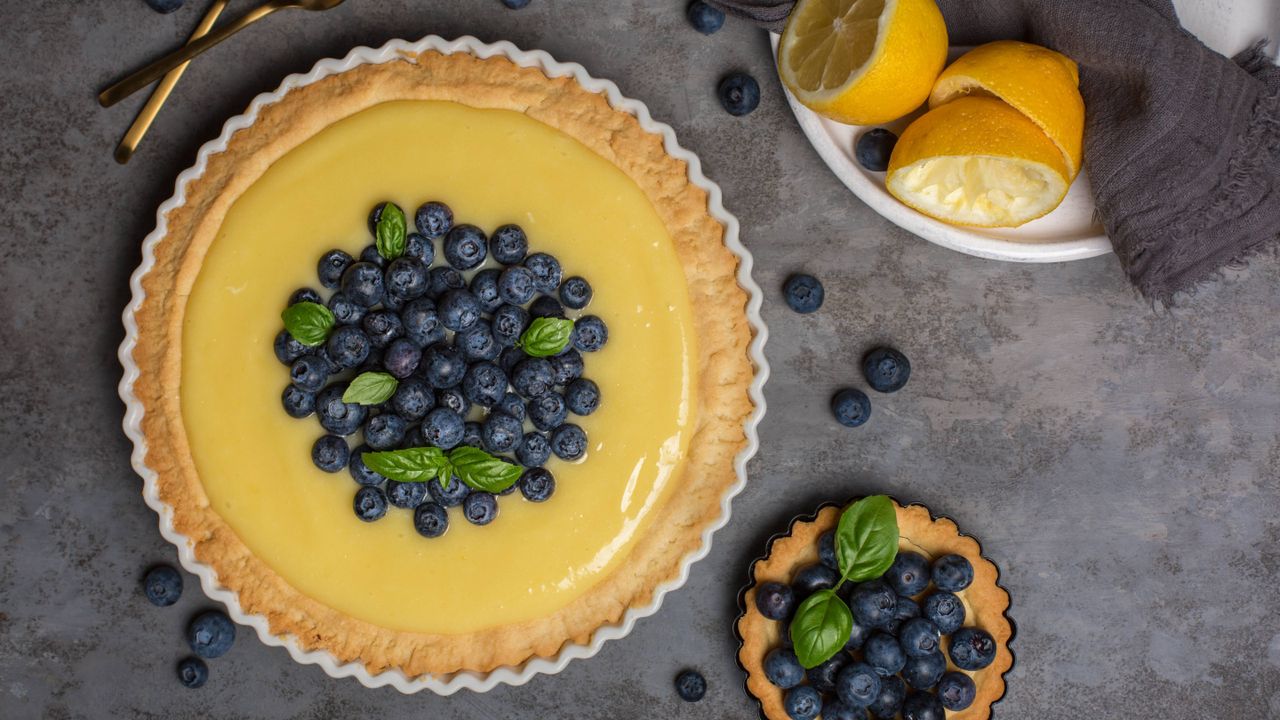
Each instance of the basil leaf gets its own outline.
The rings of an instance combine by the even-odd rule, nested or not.
[[[548,357],[556,355],[563,351],[571,340],[574,324],[572,320],[561,318],[544,317],[535,319],[522,335],[517,346],[522,348],[526,355],[534,357]]]
[[[899,534],[894,504],[886,495],[863,498],[846,509],[841,516],[835,536],[835,542],[838,561],[843,578],[855,582],[860,582],[880,577],[887,571],[897,554],[899,546]]]
[[[790,634],[796,655],[802,666],[808,669],[818,666],[838,653],[850,639],[853,621],[850,609],[831,589],[824,589],[813,594],[800,605],[790,625]]]
[[[449,463],[442,450],[434,447],[420,447],[390,451],[362,453],[361,457],[366,466],[383,476],[398,482],[426,482],[438,477],[448,478],[449,474]]]
[[[383,207],[382,212],[376,227],[376,246],[379,254],[388,260],[398,259],[404,253],[406,245],[406,220],[403,212],[395,203],[386,202]]]
[[[375,405],[386,401],[393,395],[398,386],[398,379],[386,372],[364,372],[352,380],[342,397],[343,402],[365,405]]]
[[[335,323],[335,319],[329,308],[317,303],[305,301],[289,306],[282,314],[285,328],[294,339],[307,346],[315,347],[324,343]]]
[[[455,474],[466,484],[474,489],[486,492],[497,493],[507,489],[518,480],[522,472],[520,467],[496,457],[478,448],[462,446],[449,452],[449,461]]]

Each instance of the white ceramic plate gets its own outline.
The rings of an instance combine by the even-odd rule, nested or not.
[[[1084,259],[1109,253],[1113,250],[1101,224],[1096,220],[1093,199],[1086,172],[1077,177],[1063,203],[1051,213],[1017,228],[1001,229],[969,228],[949,225],[925,216],[899,202],[886,191],[883,173],[868,172],[854,158],[854,143],[865,127],[846,125],[826,119],[800,105],[789,91],[787,99],[805,135],[836,176],[862,201],[891,222],[930,242],[977,257],[1017,262],[1057,262]],[[1184,26],[1212,48],[1229,56],[1264,37],[1280,38],[1280,7],[1272,0],[1174,0]],[[919,112],[884,126],[899,134]],[[775,54],[780,36],[771,36]],[[953,48],[952,59],[960,53]]]
[[[751,277],[753,258],[740,241],[738,220],[723,208],[720,188],[703,175],[698,158],[678,144],[671,126],[654,121],[643,103],[623,97],[614,83],[591,77],[580,64],[558,62],[543,51],[522,51],[509,42],[487,44],[469,36],[450,41],[433,35],[414,43],[396,39],[379,48],[357,47],[344,58],[319,61],[308,74],[288,76],[276,91],[257,96],[244,114],[228,119],[219,137],[200,148],[195,165],[178,176],[173,196],[158,208],[156,229],[144,240],[142,262],[131,277],[132,300],[122,315],[127,334],[117,354],[125,371],[118,390],[127,408],[123,428],[134,445],[131,464],[144,480],[143,500],[158,513],[161,534],[177,547],[181,565],[199,578],[205,594],[224,604],[234,622],[252,627],[264,644],[284,647],[299,663],[316,664],[332,677],[354,677],[367,687],[391,686],[405,693],[429,690],[446,696],[464,688],[484,692],[501,683],[521,686],[536,674],[560,672],[570,660],[594,656],[606,641],[626,636],[638,620],[657,612],[665,595],[687,582],[691,564],[708,554],[713,533],[728,522],[731,511],[730,501],[746,486],[746,463],[758,449],[757,426],[766,411],[762,388],[770,372],[763,351],[768,331],[760,315],[762,291]],[[243,613],[235,593],[220,585],[212,568],[195,559],[190,540],[174,529],[172,508],[159,499],[156,473],[145,464],[147,444],[141,428],[144,409],[132,390],[139,373],[132,355],[138,331],[135,315],[145,296],[141,281],[154,266],[156,246],[167,233],[167,215],[185,202],[186,187],[205,172],[209,157],[224,151],[233,134],[253,124],[262,108],[281,100],[288,92],[364,64],[379,64],[431,50],[446,53],[470,53],[482,58],[503,56],[523,67],[537,67],[552,77],[570,76],[589,91],[604,95],[613,107],[634,115],[645,130],[661,137],[668,154],[687,163],[690,182],[707,191],[710,213],[725,227],[724,244],[739,258],[738,282],[749,295],[747,314],[755,336],[748,350],[757,370],[748,393],[756,407],[744,425],[748,446],[735,458],[736,482],[721,499],[721,516],[704,532],[701,547],[682,558],[678,576],[655,590],[651,604],[626,611],[620,623],[599,628],[586,645],[566,644],[554,658],[533,658],[518,666],[501,667],[488,673],[460,672],[448,675],[407,676],[398,670],[372,674],[357,662],[343,663],[326,651],[304,651],[293,637],[272,635],[265,617]]]

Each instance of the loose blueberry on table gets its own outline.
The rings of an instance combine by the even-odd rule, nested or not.
[[[487,525],[499,517],[499,496],[516,493],[532,503],[548,502],[557,487],[549,460],[577,461],[586,456],[589,437],[573,417],[594,414],[602,403],[601,388],[584,375],[584,355],[599,351],[608,343],[608,326],[599,316],[584,313],[594,293],[585,277],[565,276],[559,259],[544,252],[530,252],[530,239],[519,225],[502,225],[489,236],[480,227],[457,221],[448,205],[434,201],[421,205],[410,219],[395,202],[377,203],[367,219],[373,242],[354,253],[335,248],[320,256],[316,268],[320,290],[303,287],[292,294],[282,316],[285,326],[272,345],[278,360],[289,368],[289,381],[280,398],[286,414],[299,419],[315,415],[325,433],[312,444],[312,463],[329,474],[346,469],[358,485],[351,502],[355,516],[368,523],[406,510],[407,519],[422,537],[439,537],[449,529],[449,508],[456,508],[473,525]],[[354,453],[347,441],[357,435]],[[506,0],[511,8],[528,4]]]
[[[723,108],[730,114],[734,116],[744,116],[755,110],[760,101],[760,88],[758,82],[750,75],[743,73],[733,73],[722,79],[718,86],[718,95]]]
[[[701,0],[694,0],[687,6],[686,13],[690,24],[699,32],[705,35],[713,34],[721,28],[725,21],[725,14],[720,10],[709,5]]]
[[[680,698],[688,702],[699,702],[705,695],[707,687],[705,677],[696,670],[686,669],[678,674],[675,680],[676,691]]]
[[[143,584],[144,592],[149,601],[159,607],[166,607],[175,604],[181,596],[183,588],[183,581],[180,573],[171,566],[161,565],[151,568],[146,574]]]
[[[792,720],[859,718],[907,718],[917,720],[944,720],[945,710],[958,711],[968,708],[976,698],[976,685],[970,674],[991,665],[996,655],[996,643],[990,634],[976,626],[964,626],[964,604],[959,596],[973,581],[973,565],[961,555],[945,555],[931,560],[918,553],[900,549],[896,513],[892,500],[880,495],[858,501],[845,510],[837,528],[818,537],[819,563],[796,569],[789,585],[774,581],[759,583],[753,600],[760,615],[780,625],[779,645],[767,651],[762,666],[765,678],[782,692],[782,708]]]
[[[892,153],[898,139],[896,135],[890,131],[882,128],[875,128],[860,135],[855,146],[855,156],[859,163],[866,169],[873,172],[885,172],[888,168]]]

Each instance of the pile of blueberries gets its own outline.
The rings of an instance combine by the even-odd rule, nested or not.
[[[382,257],[375,242],[355,257],[337,248],[322,255],[318,265],[319,284],[334,291],[326,301],[311,287],[295,291],[288,304],[311,302],[328,306],[336,322],[324,345],[309,347],[282,330],[273,344],[278,361],[288,366],[291,380],[281,397],[285,411],[297,419],[315,414],[326,433],[313,446],[313,462],[328,473],[347,469],[359,486],[353,505],[360,519],[373,522],[388,513],[388,505],[414,510],[414,526],[424,537],[438,537],[448,528],[448,507],[462,506],[467,521],[486,525],[498,515],[495,495],[473,490],[454,476],[446,488],[441,482],[395,482],[373,471],[362,461],[362,453],[406,448],[474,446],[523,467],[519,481],[501,494],[519,490],[528,501],[545,502],[555,490],[555,478],[543,466],[552,455],[571,461],[581,459],[587,451],[587,434],[568,417],[593,414],[601,402],[598,385],[583,376],[583,354],[600,350],[609,338],[606,324],[593,314],[576,318],[569,344],[557,356],[532,358],[518,346],[524,332],[536,318],[564,318],[567,311],[580,311],[591,302],[593,291],[585,278],[563,278],[560,262],[548,253],[530,253],[526,234],[518,225],[504,225],[488,236],[475,225],[456,224],[449,206],[428,201],[413,216],[417,231],[406,234],[404,254],[392,261]],[[343,402],[350,379],[363,372],[388,373],[399,380],[393,396],[374,406]],[[370,214],[369,228],[374,237],[383,214],[393,203],[379,203]],[[346,438],[362,431],[364,444],[351,451]],[[436,265],[436,242],[441,241],[444,263]]]
[[[973,565],[961,555],[944,555],[931,564],[924,556],[910,551],[899,552],[889,570],[882,578],[840,588],[855,620],[845,649],[815,668],[804,670],[792,648],[788,623],[801,602],[816,591],[834,587],[840,580],[833,533],[829,532],[819,538],[820,563],[799,570],[790,585],[773,582],[761,584],[755,602],[763,616],[781,622],[782,645],[770,651],[763,661],[767,680],[784,691],[784,708],[792,720],[812,720],[820,715],[825,720],[865,720],[867,713],[886,720],[902,716],[907,720],[944,720],[945,710],[960,711],[973,704],[977,687],[967,672],[979,671],[993,663],[997,645],[989,633],[975,626],[965,626],[966,609],[958,594],[973,582]],[[957,670],[948,670],[947,656]]]

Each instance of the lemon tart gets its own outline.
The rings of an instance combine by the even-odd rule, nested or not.
[[[376,673],[392,669],[414,676],[490,671],[586,644],[596,632],[661,594],[722,515],[722,502],[739,481],[735,464],[749,443],[746,425],[754,415],[752,327],[734,253],[725,246],[725,226],[710,214],[708,194],[637,118],[576,81],[497,57],[402,47],[386,63],[362,64],[296,87],[258,111],[182,190],[153,249],[155,263],[136,280],[133,395],[140,410],[141,464],[154,474],[154,491],[197,562],[209,568],[247,615],[264,617],[271,633]],[[307,457],[317,429],[290,417],[279,406],[286,378],[271,350],[281,307],[294,289],[313,282],[317,257],[331,247],[369,242],[364,215],[382,200],[411,208],[428,199],[446,200],[458,216],[487,229],[518,222],[536,247],[592,281],[592,312],[609,321],[609,344],[593,356],[588,369],[607,401],[581,423],[591,441],[584,461],[553,462],[559,489],[547,503],[508,503],[491,526],[457,524],[443,537],[424,542],[409,523],[363,523],[351,513],[349,477],[321,472]]]

